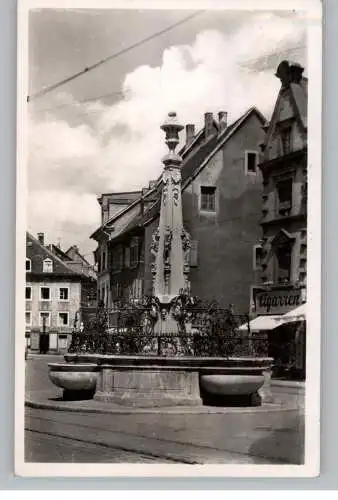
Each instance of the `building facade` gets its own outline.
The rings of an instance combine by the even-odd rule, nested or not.
[[[83,305],[96,305],[96,279],[84,273],[74,271],[68,264],[71,260],[58,246],[52,245],[45,246],[43,233],[38,233],[38,240],[27,232],[26,239],[26,278],[25,301],[25,334],[27,347],[34,352],[62,352],[68,349],[78,312]]]
[[[194,125],[186,125],[186,142],[180,153],[183,160],[181,171],[182,175],[182,193],[183,223],[191,238],[189,282],[192,294],[204,299],[215,299],[225,307],[232,303],[238,313],[248,313],[249,290],[254,278],[252,266],[252,248],[260,236],[259,224],[261,205],[262,178],[258,166],[261,160],[260,147],[265,135],[264,129],[265,119],[257,109],[251,108],[233,123],[228,124],[226,112],[220,112],[216,120],[210,112],[205,114],[204,127],[195,135]],[[100,269],[98,276],[98,287],[101,299],[109,306],[118,298],[131,298],[151,293],[153,276],[152,267],[154,258],[152,250],[154,233],[159,223],[160,200],[163,179],[159,178],[140,192],[135,193],[135,197],[128,205],[114,212],[92,236],[98,243],[96,256]],[[109,292],[102,292],[107,285]]]
[[[254,247],[254,260],[255,282],[252,288],[252,312],[259,316],[281,316],[297,308],[306,302],[307,259],[307,79],[303,77],[303,68],[296,64],[283,61],[278,67],[276,75],[282,82],[270,123],[266,128],[266,136],[262,146],[263,160],[259,166],[263,176],[261,238]],[[305,322],[287,324],[271,331],[270,338],[275,347],[271,354],[276,358],[284,357],[283,363],[296,364],[298,371],[305,372]],[[293,344],[295,337],[295,328],[298,328],[298,354],[296,360],[288,359],[288,348],[281,354],[287,344]]]

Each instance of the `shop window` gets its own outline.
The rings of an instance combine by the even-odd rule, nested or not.
[[[292,252],[292,244],[287,244],[276,248],[275,252],[276,254],[277,270],[276,268],[277,274],[277,282],[281,284],[285,283],[289,283],[291,279],[291,274]]]
[[[201,203],[200,205],[201,211],[214,212],[216,211],[216,188],[211,186],[201,186]]]
[[[31,259],[27,258],[26,259],[26,272],[31,272]]]
[[[259,270],[261,267],[262,262],[263,258],[263,249],[261,245],[255,245],[253,248],[253,270]]]
[[[62,301],[68,301],[69,299],[69,288],[67,287],[60,287],[59,290],[59,300]]]
[[[291,213],[292,205],[292,189],[293,185],[292,178],[289,178],[282,180],[277,183],[278,205],[278,214],[282,216],[286,216]]]
[[[32,287],[30,286],[26,286],[25,289],[25,299],[28,300],[32,300]]]
[[[258,152],[254,151],[246,151],[245,154],[245,173],[248,174],[256,174],[257,172],[258,165],[258,161],[259,155],[258,157]]]
[[[40,300],[44,301],[48,301],[51,300],[50,288],[48,287],[41,287],[40,290]]]
[[[26,326],[30,326],[31,324],[31,313],[30,311],[26,311],[25,314],[25,322]]]
[[[45,259],[43,262],[43,272],[46,273],[52,273],[53,271],[53,261],[50,259]]]
[[[39,314],[39,325],[42,326],[50,326],[51,314],[50,312],[42,311]]]
[[[67,312],[59,312],[58,315],[58,325],[61,326],[69,326],[69,313]]]

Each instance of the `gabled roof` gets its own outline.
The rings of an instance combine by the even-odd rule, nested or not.
[[[89,266],[91,266],[91,265],[85,257],[80,253],[78,248],[76,245],[72,245],[66,252],[64,252],[67,257],[71,260],[75,260],[69,256],[73,252],[75,253],[78,258],[78,260],[82,261],[85,264]]]
[[[266,120],[260,111],[256,107],[251,107],[247,112],[226,128],[222,134],[216,136],[210,146],[203,151],[206,154],[199,156],[201,157],[195,156],[188,160],[187,165],[184,164],[182,168],[182,187],[185,188],[203,169],[207,165],[209,161],[226,143],[236,132],[252,114],[256,114],[263,125]],[[192,165],[189,168],[189,163],[191,161]]]
[[[307,129],[307,118],[308,96],[308,79],[303,77],[299,84],[291,83],[290,87],[293,98],[295,102],[296,109],[304,129]]]
[[[193,179],[200,173],[212,157],[236,132],[252,114],[256,114],[263,125],[267,121],[257,108],[252,107],[238,119],[227,127],[223,132],[212,135],[206,141],[202,141],[199,147],[195,151],[191,150],[189,155],[185,159],[185,155],[183,152],[183,161],[181,170],[182,180],[182,189],[188,186]],[[155,218],[159,216],[161,203],[161,179],[152,193],[157,193],[157,200],[152,203],[148,209],[141,215],[136,216],[118,236],[118,237],[131,231],[140,226],[149,224]],[[204,132],[204,127],[196,137],[202,138],[200,134]],[[129,206],[135,206],[136,202]]]
[[[296,119],[305,134],[307,131],[307,119],[308,97],[308,79],[302,76],[298,83],[292,82],[281,86],[270,122],[267,127],[267,133],[265,138],[264,145],[267,146],[278,122],[278,114],[280,111],[280,105],[282,100],[288,96],[292,109],[295,120]]]
[[[57,256],[63,261],[69,261],[73,260],[65,253],[67,252],[62,251],[60,247],[54,244],[50,244],[45,247],[51,251],[51,252]]]
[[[30,233],[26,232],[26,258],[29,258],[31,262],[31,272],[26,274],[40,274],[45,277],[60,276],[69,277],[74,279],[77,278],[80,280],[82,276],[68,267],[66,263],[64,262],[56,255],[46,247],[41,244],[37,239],[33,237]],[[47,259],[53,260],[53,272],[49,273],[43,273],[43,261]]]

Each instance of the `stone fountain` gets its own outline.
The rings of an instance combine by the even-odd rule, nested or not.
[[[182,159],[175,151],[179,142],[179,132],[184,128],[178,121],[176,113],[170,112],[161,128],[165,133],[165,140],[169,151],[162,160],[164,165],[162,179],[163,183],[159,224],[153,235],[151,251],[154,257],[153,268],[153,292],[141,332],[134,339],[138,347],[131,354],[127,349],[121,350],[124,340],[113,342],[114,334],[109,338],[110,346],[95,352],[84,349],[80,334],[78,347],[65,355],[66,364],[49,363],[50,377],[54,384],[64,389],[64,397],[92,397],[96,400],[141,407],[152,406],[201,405],[204,400],[208,403],[225,398],[235,401],[244,400],[249,404],[258,404],[257,391],[262,387],[272,360],[267,357],[239,356],[207,355],[200,356],[193,341],[196,331],[192,326],[188,308],[194,303],[190,295],[189,272],[190,236],[183,226],[181,191],[181,171]]]

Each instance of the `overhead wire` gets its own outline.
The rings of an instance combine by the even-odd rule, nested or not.
[[[49,108],[34,110],[34,113],[38,113],[49,112],[56,110],[68,108],[72,107],[78,116],[81,116],[85,114],[93,114],[101,112],[101,110],[76,110],[76,106],[80,104],[85,104],[89,102],[93,102],[110,97],[115,96],[125,96],[132,93],[132,89],[126,89],[119,91],[112,91],[108,93],[75,101],[70,103],[66,103],[58,106],[53,106]],[[253,59],[248,60],[243,62],[242,65],[249,65],[276,55],[281,54],[292,52],[299,49],[305,48],[304,44],[279,51],[272,52],[264,56]]]
[[[42,89],[31,96],[27,96],[27,102],[31,102],[31,101],[48,93],[58,88],[63,85],[72,81],[83,75],[116,58],[160,36],[189,21],[206,11],[199,10],[175,23],[159,31],[154,33],[147,37],[113,54],[106,57],[76,73],[65,78],[56,83]]]

